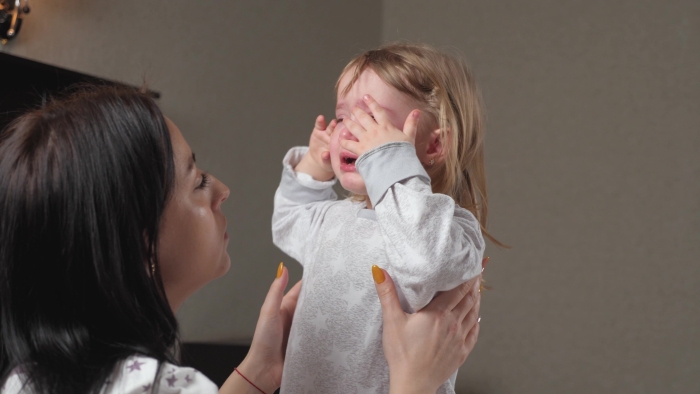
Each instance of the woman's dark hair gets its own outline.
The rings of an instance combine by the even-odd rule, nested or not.
[[[175,363],[175,349],[179,341],[177,322],[165,296],[156,251],[160,219],[174,183],[174,165],[170,135],[162,113],[149,94],[125,87],[104,86],[81,88],[66,98],[50,102],[45,107],[23,115],[7,127],[0,135],[0,386],[15,368],[22,368],[34,391],[40,393],[98,393],[118,362],[135,353],[161,360]],[[155,274],[151,274],[151,264],[155,264]]]

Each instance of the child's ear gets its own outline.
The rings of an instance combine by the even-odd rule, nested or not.
[[[442,136],[441,137],[442,131],[441,129],[436,129],[431,131],[427,139],[427,145],[424,165],[428,166],[428,167],[442,162],[446,151],[444,145],[447,139]]]

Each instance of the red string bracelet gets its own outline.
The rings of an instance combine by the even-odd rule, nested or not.
[[[234,371],[237,373],[245,380],[255,388],[263,394],[265,394],[266,393],[262,390],[247,378],[237,369],[239,368],[234,368]]]

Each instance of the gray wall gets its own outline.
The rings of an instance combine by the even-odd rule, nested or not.
[[[280,260],[288,262],[294,277],[300,277],[299,269],[272,246],[269,226],[273,195],[280,172],[280,159],[288,147],[306,142],[315,115],[333,113],[332,86],[345,62],[359,50],[397,39],[420,40],[462,52],[472,64],[483,89],[488,113],[487,164],[490,186],[491,232],[514,248],[508,251],[488,247],[492,261],[486,276],[494,290],[484,294],[482,332],[478,346],[461,371],[457,384],[461,393],[699,392],[700,384],[700,222],[700,4],[695,0],[657,2],[637,1],[600,2],[512,1],[476,2],[393,0],[341,3],[322,1],[277,2],[254,0],[232,2],[65,0],[35,2],[19,37],[1,50],[103,77],[139,84],[144,78],[163,95],[160,103],[165,113],[178,124],[198,156],[199,163],[233,188],[224,210],[229,219],[231,271],[190,299],[179,313],[185,341],[249,342],[259,307]]]
[[[228,1],[148,0],[63,0],[31,2],[32,8],[17,39],[2,49],[10,53],[102,77],[139,85],[145,77],[152,88],[162,93],[161,108],[179,127],[197,155],[199,165],[218,177],[233,190],[224,206],[230,236],[229,251],[233,265],[226,276],[208,285],[185,303],[178,314],[184,341],[250,343],[262,302],[280,261],[287,262],[294,280],[301,278],[301,268],[273,246],[270,228],[273,196],[281,174],[281,159],[290,146],[307,144],[317,114],[333,117],[335,108],[333,86],[344,65],[357,52],[377,46],[380,40],[381,4],[371,1],[354,1],[350,3],[319,1]]]
[[[472,64],[483,89],[488,116],[487,161],[490,195],[490,231],[513,248],[509,252],[488,247],[492,259],[485,276],[494,289],[484,294],[480,343],[461,371],[457,383],[462,393],[622,393],[700,393],[700,118],[700,2],[694,0],[660,1],[515,1],[479,2],[384,0],[383,41],[399,39],[419,40],[460,50]]]

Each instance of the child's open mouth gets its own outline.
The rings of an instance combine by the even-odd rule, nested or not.
[[[356,171],[355,164],[358,156],[346,152],[342,152],[340,159],[340,170],[347,172],[352,172]]]

